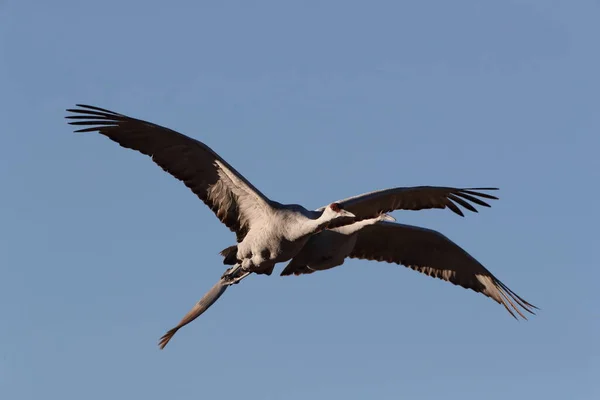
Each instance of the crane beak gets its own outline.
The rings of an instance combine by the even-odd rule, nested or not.
[[[381,221],[394,222],[396,222],[396,219],[392,216],[388,214],[383,214],[381,217]]]
[[[355,214],[352,213],[346,210],[341,210],[339,214],[341,216],[351,218],[356,218]]]

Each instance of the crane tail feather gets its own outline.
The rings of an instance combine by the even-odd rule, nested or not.
[[[228,265],[234,265],[238,263],[237,256],[237,247],[236,245],[225,248],[220,253],[220,255],[224,257],[223,264]]]

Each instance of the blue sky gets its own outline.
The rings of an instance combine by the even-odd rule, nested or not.
[[[0,119],[3,125],[0,152],[0,310],[0,396],[7,399],[239,398],[250,399],[499,399],[503,398],[598,399],[600,369],[597,250],[600,105],[599,3],[592,1],[422,1],[349,1],[91,2],[62,1],[29,3],[6,0],[0,3]],[[302,277],[278,277],[251,277],[227,292],[211,310],[177,334],[164,351],[158,351],[157,339],[176,323],[225,270],[217,251],[234,243],[234,237],[190,191],[144,157],[95,134],[75,135],[62,117],[76,103],[88,103],[159,123],[206,142],[271,198],[315,208],[341,198],[376,189],[411,185],[498,186],[502,190],[492,208],[461,218],[443,210],[393,213],[398,221],[437,229],[466,249],[514,291],[543,310],[528,321],[516,322],[502,307],[483,296],[392,264],[352,260],[337,269]]]

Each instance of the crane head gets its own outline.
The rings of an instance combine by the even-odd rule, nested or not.
[[[333,218],[347,217],[348,218],[355,218],[354,214],[344,209],[342,205],[339,203],[336,202],[332,203],[327,207],[332,213]]]

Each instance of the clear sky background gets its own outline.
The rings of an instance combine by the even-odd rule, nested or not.
[[[598,226],[600,123],[600,4],[596,1],[212,1],[5,1],[0,2],[0,312],[0,398],[5,399],[330,399],[599,399],[600,393]],[[410,185],[499,186],[499,202],[463,219],[446,210],[394,212],[398,221],[437,229],[462,246],[519,295],[542,309],[528,321],[517,322],[499,305],[484,296],[393,264],[351,260],[337,269],[302,277],[280,277],[281,265],[271,277],[253,276],[228,291],[206,314],[178,333],[163,352],[156,345],[161,335],[174,325],[224,271],[218,251],[234,243],[234,235],[184,186],[140,154],[122,148],[98,134],[73,134],[63,117],[76,102],[92,104],[164,125],[204,141],[271,198],[316,208],[331,201],[375,189]]]

